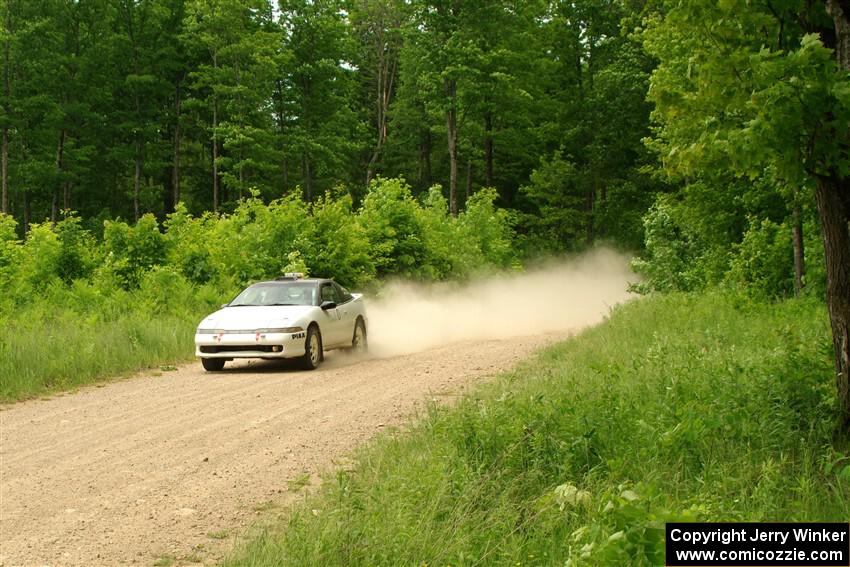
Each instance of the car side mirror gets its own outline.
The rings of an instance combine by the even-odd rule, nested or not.
[[[326,300],[321,303],[320,308],[323,310],[327,310],[336,308],[337,304],[333,301]]]

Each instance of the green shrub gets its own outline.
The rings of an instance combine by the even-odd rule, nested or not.
[[[12,216],[0,213],[0,298],[0,314],[5,310],[4,304],[10,300],[8,294],[15,276],[15,272],[19,263],[20,243],[17,239],[16,228],[17,224]]]
[[[121,221],[105,221],[104,226],[104,249],[106,256],[106,261],[119,277],[126,288],[136,288],[144,272],[156,265],[164,265],[166,258],[166,239],[160,231],[156,218],[151,214],[146,214],[141,217],[135,227]]]
[[[164,224],[166,231],[168,265],[176,267],[188,281],[197,284],[203,284],[212,280],[218,276],[221,263],[216,258],[210,251],[211,241],[211,226],[215,221],[215,216],[205,215],[200,218],[194,218],[189,215],[184,204],[180,202],[176,207],[174,213],[170,214]]]
[[[464,252],[471,251],[471,247],[466,247],[462,239],[458,225],[449,213],[448,202],[442,194],[442,188],[438,185],[430,188],[424,196],[422,205],[417,212],[422,229],[426,258],[419,270],[419,274],[423,279],[434,280],[440,280],[466,277],[469,273],[467,267],[469,263],[464,257]]]
[[[520,198],[527,200],[534,212],[524,217],[524,224],[530,227],[533,239],[539,246],[550,247],[554,245],[554,250],[576,250],[584,242],[587,219],[585,200],[585,190],[581,187],[582,179],[580,173],[570,158],[557,150],[550,159],[542,158],[539,167],[532,172],[529,184],[520,188]]]
[[[135,296],[139,304],[138,309],[147,311],[156,316],[164,314],[194,315],[191,308],[196,303],[193,298],[194,290],[189,283],[177,269],[170,267],[161,267],[157,266],[145,273],[141,280],[138,292]]]
[[[255,197],[241,201],[232,214],[209,218],[208,250],[218,264],[217,271],[242,285],[258,280],[280,275],[282,267],[288,262],[288,254],[297,247],[296,242],[299,236],[311,230],[312,220],[308,214],[306,205],[294,196],[275,201],[268,206]]]
[[[793,253],[790,228],[784,224],[778,224],[766,219],[760,220],[750,217],[750,225],[741,243],[733,246],[732,259],[729,270],[726,275],[726,281],[739,286],[750,293],[763,298],[790,296],[794,291],[794,274]]]
[[[637,290],[642,292],[655,291],[667,292],[676,290],[683,291],[698,289],[702,287],[693,270],[693,265],[699,253],[698,246],[692,237],[682,225],[674,200],[669,195],[660,195],[644,218],[645,250],[643,256],[633,261],[632,268],[645,278],[644,282],[635,286]]]
[[[358,219],[369,241],[377,276],[391,274],[400,276],[419,277],[429,270],[422,270],[427,254],[426,245],[417,202],[413,199],[409,185],[400,179],[384,179],[379,177],[371,182],[369,189],[358,215]]]
[[[97,248],[95,240],[89,232],[82,228],[81,219],[74,215],[67,215],[64,219],[58,222],[54,229],[57,235],[60,246],[56,267],[59,278],[66,283],[70,283],[75,280],[88,277],[99,260],[96,256]]]
[[[62,246],[56,233],[49,223],[30,225],[30,229],[24,242],[19,257],[20,263],[17,269],[24,287],[16,292],[22,303],[32,300],[31,295],[45,289],[59,278],[59,260],[62,253]]]
[[[815,297],[825,297],[826,291],[826,275],[825,256],[823,246],[823,240],[820,228],[814,221],[810,221],[803,224],[805,258],[805,272],[804,276],[805,290],[806,294]]]
[[[366,231],[351,212],[351,198],[347,195],[337,199],[323,197],[313,203],[312,223],[296,239],[294,246],[311,274],[318,277],[333,277],[344,286],[356,287],[364,286],[374,279],[376,271],[371,245]]]
[[[503,268],[508,268],[516,263],[517,259],[513,244],[513,221],[510,215],[506,210],[497,208],[494,203],[498,196],[495,189],[484,189],[474,194],[467,202],[465,211],[457,217],[465,248],[477,251],[480,256],[474,268],[478,269],[490,267]]]

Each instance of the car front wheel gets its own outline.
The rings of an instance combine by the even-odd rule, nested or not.
[[[202,358],[201,360],[203,367],[206,371],[218,371],[222,370],[225,364],[225,359],[219,358]]]
[[[322,359],[321,333],[314,324],[308,328],[305,343],[305,353],[301,359],[302,365],[305,369],[310,370],[317,368]]]

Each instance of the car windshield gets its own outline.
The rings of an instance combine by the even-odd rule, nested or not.
[[[277,306],[296,305],[311,306],[316,304],[317,285],[313,282],[281,282],[254,284],[243,291],[228,305],[232,307],[243,306]]]

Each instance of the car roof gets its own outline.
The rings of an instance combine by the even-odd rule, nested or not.
[[[250,285],[267,284],[281,284],[283,285],[292,283],[303,282],[307,282],[314,283],[318,284],[327,282],[329,283],[334,280],[327,278],[280,278],[282,279],[270,280],[259,281]]]

